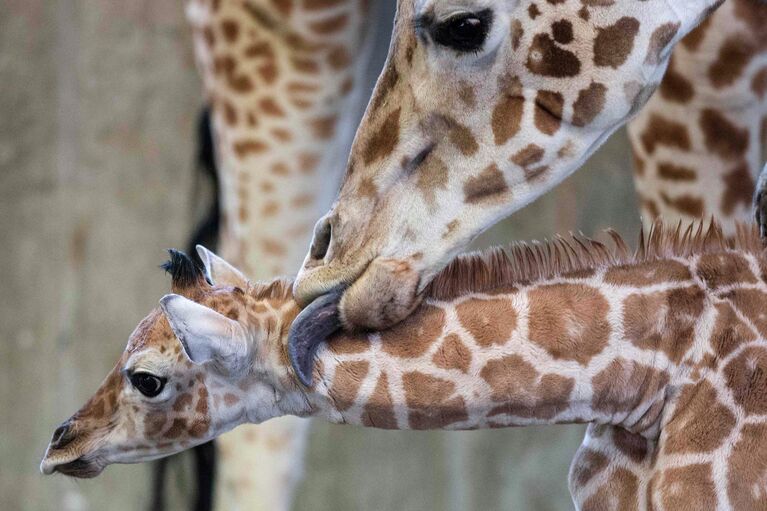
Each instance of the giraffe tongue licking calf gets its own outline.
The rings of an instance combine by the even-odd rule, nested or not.
[[[684,231],[653,230],[631,257],[619,237],[614,251],[584,239],[514,247],[509,254],[496,250],[457,259],[425,290],[424,301],[406,321],[387,331],[334,334],[316,349],[310,386],[301,385],[290,365],[289,330],[301,341],[315,317],[318,338],[331,333],[338,325],[333,299],[319,305],[295,326],[300,309],[290,293],[291,282],[251,283],[222,259],[200,248],[208,278],[185,256],[176,253],[167,267],[173,276],[173,292],[137,326],[118,362],[94,396],[54,433],[40,468],[46,474],[57,472],[79,477],[94,477],[108,464],[145,461],[183,450],[246,422],[258,423],[280,415],[315,416],[332,422],[390,429],[472,429],[588,421],[594,426],[572,465],[570,486],[578,508],[607,510],[613,502],[621,509],[763,509],[767,504],[767,396],[763,391],[767,369],[767,285],[763,278],[767,260],[756,229],[742,229],[731,243],[714,226],[708,231],[691,228]],[[605,444],[623,453],[620,464],[612,465]],[[612,434],[612,443],[592,443],[598,434]],[[634,438],[649,440],[637,448]]]
[[[327,293],[320,298],[314,301],[299,314],[292,324],[289,334],[288,352],[292,366],[296,373],[297,378],[306,386],[311,386],[311,374],[314,356],[320,343],[325,341],[342,327],[338,313],[338,305],[341,295],[340,291]]]

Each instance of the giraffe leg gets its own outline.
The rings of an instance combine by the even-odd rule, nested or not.
[[[363,80],[369,49],[373,3],[367,0],[340,0],[329,2],[301,2],[266,0],[188,0],[186,9],[193,30],[195,54],[212,112],[215,148],[221,183],[221,254],[256,280],[266,280],[293,270],[300,265],[316,219],[329,208],[343,170],[366,89]],[[216,509],[286,511],[291,507],[294,491],[302,473],[304,452],[309,429],[307,420],[287,416],[258,426],[242,426],[218,439],[219,451],[217,486],[214,493]]]
[[[577,509],[602,510],[614,509],[627,510],[642,510],[652,508],[646,503],[647,495],[646,489],[652,472],[656,443],[649,441],[641,435],[633,434],[622,428],[603,425],[591,424],[588,428],[583,441],[572,461],[569,476],[569,485],[573,501]]]
[[[635,180],[646,225],[659,216],[670,222],[704,219],[713,216],[721,223],[727,235],[734,235],[736,221],[750,218],[754,181],[763,164],[762,147],[765,106],[764,98],[767,88],[767,7],[752,0],[732,0],[723,4],[712,16],[678,45],[661,86],[628,129],[635,157]]]

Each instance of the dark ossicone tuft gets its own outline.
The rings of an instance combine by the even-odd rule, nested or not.
[[[172,281],[172,287],[175,289],[185,289],[198,286],[205,278],[202,266],[183,252],[175,249],[169,249],[170,260],[162,264],[161,268],[171,275]]]

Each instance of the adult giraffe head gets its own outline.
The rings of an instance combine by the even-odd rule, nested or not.
[[[432,277],[480,232],[539,197],[577,169],[602,142],[644,105],[663,77],[672,47],[699,23],[722,0],[399,0],[392,42],[385,67],[357,134],[337,203],[316,225],[314,240],[293,289],[296,297],[303,305],[332,290],[344,289],[340,304],[341,316],[348,327],[384,328],[400,320],[412,311]],[[674,133],[657,133],[659,143],[673,143]]]

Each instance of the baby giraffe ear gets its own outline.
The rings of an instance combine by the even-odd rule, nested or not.
[[[201,245],[197,245],[196,250],[204,266],[206,274],[212,284],[222,286],[232,286],[242,288],[247,287],[248,280],[242,273],[222,258]]]
[[[244,328],[237,322],[226,317],[211,309],[179,295],[171,294],[163,297],[160,301],[160,305],[168,320],[172,329],[190,360],[197,364],[212,362],[230,374],[236,374],[247,368],[249,362],[247,337]]]

